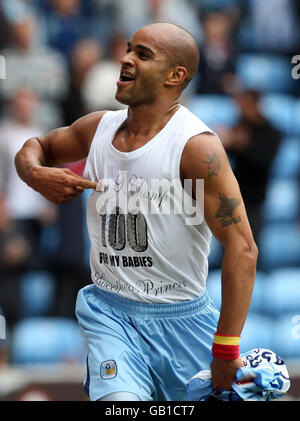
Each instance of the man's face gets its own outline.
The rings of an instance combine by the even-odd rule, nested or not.
[[[120,78],[117,85],[116,99],[120,102],[132,106],[136,105],[149,104],[153,103],[162,92],[166,76],[169,69],[169,63],[165,48],[162,42],[159,38],[159,34],[152,33],[148,28],[143,28],[134,34],[133,38],[128,44],[128,48],[126,54],[121,60],[121,67]]]

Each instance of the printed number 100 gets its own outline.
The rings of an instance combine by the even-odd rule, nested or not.
[[[140,213],[136,214],[129,213],[125,215],[119,211],[119,208],[116,208],[116,212],[109,214],[101,214],[102,242],[104,247],[107,247],[107,242],[115,250],[120,250],[124,249],[126,245],[127,240],[129,245],[135,252],[142,252],[146,250],[148,246],[147,227],[147,223],[144,215]]]

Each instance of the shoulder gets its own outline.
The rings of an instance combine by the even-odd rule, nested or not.
[[[96,132],[97,128],[107,111],[98,111],[90,113],[80,118],[73,123],[70,128],[76,136],[77,138],[82,139],[91,143]]]
[[[226,153],[220,140],[215,133],[207,131],[192,137],[189,140],[186,144],[182,154],[181,165],[181,172],[185,178],[206,178],[208,170],[215,170],[228,161]]]
[[[199,154],[203,154],[212,150],[220,152],[225,152],[222,144],[219,138],[214,132],[206,131],[191,137],[187,142],[183,152],[183,156],[190,157],[195,154],[198,156]]]

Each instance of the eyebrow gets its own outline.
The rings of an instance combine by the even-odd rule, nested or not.
[[[139,44],[135,47],[143,50],[144,50],[148,52],[149,52],[154,55],[155,54],[153,50],[151,48],[144,45]],[[130,49],[132,46],[130,42],[127,43],[127,44]]]

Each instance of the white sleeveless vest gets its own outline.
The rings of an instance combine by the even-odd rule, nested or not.
[[[211,233],[203,217],[200,206],[193,201],[187,191],[192,189],[189,184],[184,190],[180,181],[180,164],[182,152],[188,140],[195,135],[205,132],[213,132],[184,106],[181,106],[159,133],[141,148],[127,153],[118,151],[112,144],[116,132],[127,117],[127,110],[111,111],[105,113],[98,127],[91,145],[83,177],[101,183],[101,191],[94,191],[88,201],[87,220],[91,246],[90,259],[92,280],[99,288],[136,301],[154,303],[169,303],[190,300],[204,294],[208,268],[208,256],[210,249]],[[203,185],[203,180],[199,184],[200,198]]]

